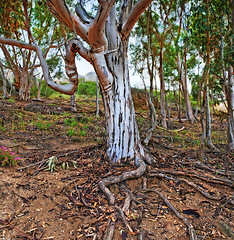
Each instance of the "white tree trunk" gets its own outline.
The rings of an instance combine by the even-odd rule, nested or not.
[[[193,114],[193,112],[192,107],[188,90],[187,83],[187,79],[183,71],[182,66],[182,65],[179,53],[178,52],[176,62],[178,71],[180,75],[180,80],[182,87],[185,103],[188,117],[189,121],[189,122],[193,124],[196,120]]]
[[[96,79],[96,91],[97,89],[96,98],[96,117],[99,117],[99,82],[97,77]]]
[[[71,111],[74,112],[78,111],[77,110],[76,104],[75,93],[74,94],[70,96],[71,107]]]
[[[118,52],[108,54],[105,58],[103,52],[97,53],[93,53],[91,57],[93,61],[97,74],[99,78],[104,75],[112,84],[107,86],[101,85],[103,96],[106,118],[106,122],[107,152],[108,157],[114,162],[124,158],[137,158],[137,156],[144,156],[144,150],[140,142],[139,134],[135,117],[135,113],[132,99],[129,78],[129,74],[127,53],[126,42],[119,40],[118,43]]]

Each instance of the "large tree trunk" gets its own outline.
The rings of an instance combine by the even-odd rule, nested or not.
[[[36,51],[42,67],[44,79],[50,88],[63,93],[73,95],[78,85],[78,75],[75,63],[75,54],[77,52],[94,66],[97,75],[100,82],[102,92],[106,118],[107,154],[112,162],[116,162],[122,159],[130,159],[134,158],[137,165],[139,164],[138,170],[132,172],[132,174],[124,174],[124,179],[140,176],[145,172],[145,164],[142,158],[149,162],[150,160],[141,144],[138,130],[136,122],[129,79],[129,73],[127,53],[128,39],[130,33],[136,22],[144,10],[145,10],[152,0],[139,0],[136,4],[132,1],[130,6],[128,1],[122,0],[118,18],[116,12],[115,0],[107,1],[99,1],[98,9],[95,18],[89,18],[88,13],[84,14],[84,10],[78,7],[76,8],[78,17],[71,13],[63,0],[46,0],[50,10],[58,19],[88,43],[90,47],[90,52],[86,49],[78,38],[71,39],[66,46],[65,69],[70,81],[69,85],[61,85],[53,82],[49,73],[49,69],[42,52],[31,32],[29,21],[27,21],[28,31],[33,42],[33,45],[24,43],[19,41],[0,37],[0,43],[8,44],[25,48]],[[105,183],[102,188],[105,193]],[[27,17],[27,12],[25,9],[25,14]]]
[[[107,88],[101,84],[101,88],[103,96],[106,118],[107,156],[114,162],[118,161],[123,158],[134,158],[138,156],[144,156],[144,150],[140,142],[139,134],[135,117],[135,113],[132,99],[129,78],[129,74],[126,42],[119,39],[118,44],[118,52],[112,53],[105,57],[103,52],[97,53],[93,53],[91,57],[93,61],[99,80],[104,73],[112,84]]]

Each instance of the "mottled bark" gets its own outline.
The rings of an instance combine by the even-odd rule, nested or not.
[[[70,96],[71,110],[72,112],[76,112],[77,110],[76,103],[75,92],[74,94]]]
[[[135,113],[133,105],[129,80],[129,74],[126,41],[122,40],[119,37],[118,46],[119,51],[114,53],[109,54],[104,59],[104,53],[93,53],[91,57],[99,79],[103,78],[103,74],[112,84],[105,85],[101,81],[101,91],[102,89],[106,118],[106,123],[107,151],[107,156],[115,162],[123,158],[134,158],[139,155],[144,157],[144,148],[141,146],[139,134],[135,118]],[[100,60],[104,60],[101,63]]]

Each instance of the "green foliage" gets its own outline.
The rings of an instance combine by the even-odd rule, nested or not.
[[[77,131],[73,129],[69,129],[67,133],[68,136],[71,137],[76,136],[77,135]]]
[[[78,122],[74,119],[76,118],[72,118],[68,119],[65,119],[64,122],[65,125],[68,126],[74,127],[78,125]]]
[[[39,122],[36,123],[37,128],[41,130],[49,130],[50,126],[51,128],[51,123],[48,123],[39,121]]]
[[[0,146],[0,165],[5,166],[13,166],[19,163],[20,162],[20,158],[15,156],[14,152],[9,148],[3,147],[5,146]]]
[[[8,102],[13,103],[16,101],[12,98],[11,98],[7,100]]]
[[[57,91],[55,91],[49,87],[48,86],[45,82],[44,79],[41,84],[41,96],[44,97],[48,97],[52,95],[52,94],[56,92]]]
[[[85,81],[87,82],[83,82],[79,83],[78,87],[77,92],[79,95],[85,95],[90,96],[88,97],[95,96],[97,93],[96,86],[96,82],[90,81]]]

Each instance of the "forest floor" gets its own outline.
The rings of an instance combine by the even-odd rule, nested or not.
[[[118,175],[130,169],[134,169],[133,165],[121,164],[111,165],[105,158],[105,126],[104,113],[102,105],[99,119],[95,114],[95,101],[89,99],[77,100],[78,107],[76,114],[70,111],[69,101],[61,99],[24,102],[15,100],[0,100],[0,145],[10,147],[21,159],[20,165],[12,167],[0,167],[0,239],[49,239],[64,240],[103,239],[107,228],[114,225],[114,240],[125,239],[168,239],[183,240],[190,239],[188,228],[190,223],[194,228],[198,239],[234,239],[233,202],[233,177],[234,153],[228,150],[226,143],[227,123],[224,114],[215,114],[212,125],[212,141],[221,152],[211,152],[205,148],[205,166],[200,163],[198,157],[198,152],[201,129],[199,121],[191,126],[187,121],[178,122],[176,111],[172,111],[172,119],[169,129],[174,131],[167,131],[157,128],[147,148],[157,161],[151,166],[147,166],[147,172],[140,178],[127,181],[121,184],[115,184],[109,187],[116,197],[116,202],[114,206],[110,206],[105,196],[99,191],[97,184],[102,178],[112,175]],[[145,136],[149,126],[149,122],[146,109],[138,98],[136,103],[136,115],[141,138]],[[122,209],[126,198],[128,192],[135,196],[130,207],[121,218],[118,206]],[[142,187],[146,185],[155,191],[147,191]],[[172,210],[170,203],[177,211],[177,217]],[[169,202],[164,201],[160,192]]]

